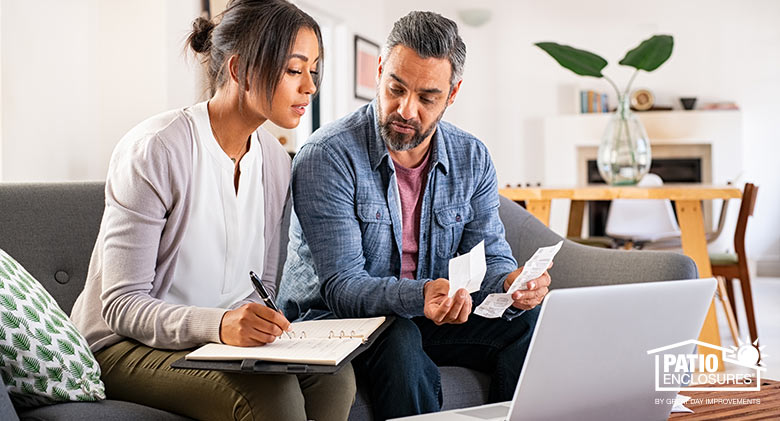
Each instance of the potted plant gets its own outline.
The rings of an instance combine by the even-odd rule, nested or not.
[[[615,82],[601,72],[609,62],[600,56],[591,52],[552,42],[541,42],[534,44],[550,55],[562,66],[579,75],[605,79],[615,89],[618,100],[618,106],[606,128],[599,148],[597,162],[600,174],[609,185],[626,185],[635,184],[649,171],[651,160],[651,152],[646,132],[640,120],[632,113],[629,103],[629,94],[632,83],[640,70],[651,72],[661,66],[671,55],[673,48],[673,37],[669,35],[654,35],[626,54],[619,64],[632,67],[636,69],[624,90],[620,90]]]

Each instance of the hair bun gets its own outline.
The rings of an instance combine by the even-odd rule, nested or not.
[[[215,28],[215,24],[210,20],[203,17],[199,17],[193,21],[193,30],[189,38],[190,47],[197,53],[204,53],[208,52],[211,46],[211,31]]]

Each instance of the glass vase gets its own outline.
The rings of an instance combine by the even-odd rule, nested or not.
[[[631,111],[628,95],[624,94],[619,97],[617,109],[606,126],[598,151],[597,164],[600,175],[608,185],[634,185],[648,172],[651,164],[651,152],[647,134],[639,118]]]

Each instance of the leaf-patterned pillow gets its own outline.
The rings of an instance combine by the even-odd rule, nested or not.
[[[101,371],[85,340],[48,292],[27,271],[0,248],[0,375],[15,405],[25,408],[66,401],[93,401],[105,398],[104,385],[100,379]]]

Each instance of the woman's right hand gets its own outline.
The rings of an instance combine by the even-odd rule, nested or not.
[[[260,303],[248,303],[236,309],[228,311],[223,316],[220,327],[220,339],[224,344],[238,346],[257,346],[272,342],[284,332],[288,330],[290,323],[280,312],[275,311]]]

